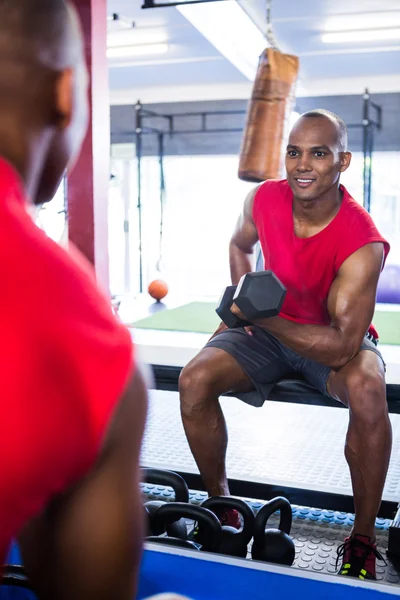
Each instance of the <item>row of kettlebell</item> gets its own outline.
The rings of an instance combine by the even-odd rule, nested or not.
[[[292,510],[288,500],[282,497],[275,498],[266,503],[255,516],[251,507],[243,500],[233,497],[209,497],[200,506],[189,504],[189,491],[185,480],[176,473],[155,469],[142,469],[142,480],[152,484],[172,487],[175,494],[175,502],[149,501],[144,504],[148,520],[148,541],[246,558],[250,541],[254,537],[251,552],[253,559],[287,565],[293,564],[295,555],[294,543],[290,536],[292,521]],[[240,531],[234,527],[222,526],[219,517],[224,510],[237,510],[241,517],[242,525]],[[269,518],[280,510],[280,520],[278,528],[265,529]],[[188,531],[187,520],[195,521],[197,525],[192,531]]]

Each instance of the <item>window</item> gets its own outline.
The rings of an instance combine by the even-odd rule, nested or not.
[[[165,170],[166,188],[162,244],[160,249],[160,215],[159,166],[157,157],[146,157],[142,159],[142,234],[143,290],[154,278],[162,278],[168,283],[171,293],[178,296],[202,298],[219,296],[222,289],[230,282],[228,252],[228,244],[246,195],[253,185],[239,180],[237,176],[238,156],[171,156],[165,158]],[[130,206],[136,209],[129,212],[129,223],[132,251],[130,255],[131,267],[131,292],[136,293],[139,289],[139,253],[137,233],[138,229],[138,215],[136,207],[136,185],[131,188]],[[121,235],[120,228],[110,231],[110,271],[121,272],[120,254]],[[136,180],[136,162],[132,161],[130,166],[132,178]],[[119,293],[113,286],[112,293]]]
[[[58,243],[66,241],[67,235],[67,229],[65,205],[65,198],[66,194],[65,187],[65,181],[63,181],[60,186],[55,196],[52,201],[42,206],[38,211],[36,217],[36,224],[46,232],[48,236]]]
[[[218,297],[229,279],[228,243],[247,194],[255,185],[240,181],[237,176],[238,159],[236,155],[217,156],[167,156],[164,160],[166,188],[163,231],[160,266],[160,202],[158,157],[143,157],[142,162],[142,242],[143,292],[154,278],[162,278],[168,283],[171,293],[185,300]],[[121,293],[125,290],[136,294],[139,290],[139,251],[136,162],[131,158],[128,162],[116,159],[113,171],[117,174],[110,195],[110,264],[112,293]],[[375,152],[373,156],[372,199],[371,214],[380,231],[393,246],[387,263],[400,264],[400,185],[397,174],[400,161],[400,152]],[[363,153],[354,153],[351,168],[342,177],[342,181],[357,201],[363,203]],[[128,220],[129,234],[124,229],[124,218]],[[128,210],[123,208],[124,201],[128,203]]]
[[[391,243],[391,251],[387,263],[400,265],[400,184],[398,176],[398,166],[400,162],[400,152],[374,152],[372,159],[372,182],[371,205],[371,215],[379,231]],[[351,166],[342,176],[342,181],[354,198],[362,203],[363,199],[363,153],[354,153]]]

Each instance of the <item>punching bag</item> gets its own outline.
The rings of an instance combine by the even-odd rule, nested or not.
[[[299,60],[296,56],[284,54],[272,48],[268,48],[261,54],[252,94],[247,113],[247,117],[241,149],[238,175],[241,180],[253,182],[260,182],[270,179],[276,179],[281,177],[281,165],[282,147],[285,131],[285,125],[293,108],[295,89],[299,67]]]

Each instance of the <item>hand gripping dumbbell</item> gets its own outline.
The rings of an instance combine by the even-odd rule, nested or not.
[[[240,280],[238,286],[228,286],[225,290],[221,298],[216,311],[220,318],[229,328],[244,327],[250,325],[252,321],[257,319],[266,318],[278,315],[282,307],[286,293],[286,288],[271,270],[266,271],[246,273]],[[236,305],[248,321],[239,318],[231,312],[232,303]]]

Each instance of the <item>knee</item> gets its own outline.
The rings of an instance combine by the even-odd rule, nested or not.
[[[186,416],[190,416],[195,411],[199,410],[206,402],[212,393],[212,384],[210,376],[210,367],[200,362],[195,359],[184,368],[181,373],[179,379],[179,388],[181,407],[182,412]]]
[[[386,395],[386,387],[384,378],[382,374],[366,372],[361,369],[352,373],[348,378],[346,382],[348,401],[351,416],[358,419],[371,424],[375,423],[388,414]]]

